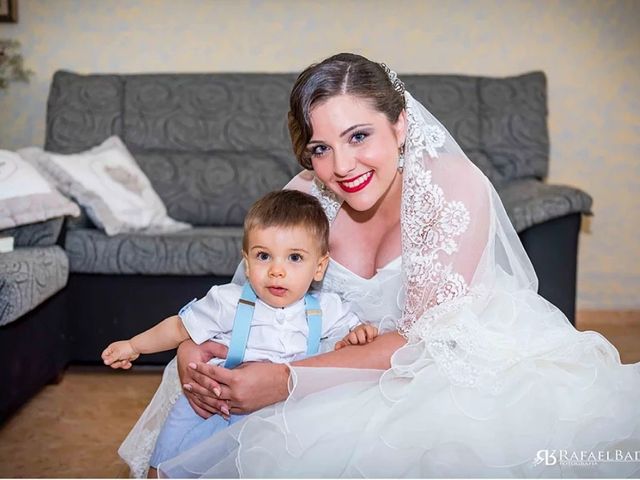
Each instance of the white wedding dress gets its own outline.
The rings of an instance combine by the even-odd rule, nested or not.
[[[405,346],[394,354],[392,369],[385,372],[374,370],[294,368],[292,393],[286,402],[264,409],[177,458],[160,466],[162,476],[178,477],[319,478],[351,477],[396,478],[447,477],[599,477],[638,476],[640,463],[626,462],[566,465],[535,464],[540,450],[565,451],[568,459],[573,452],[633,452],[640,449],[640,410],[638,365],[621,366],[617,351],[599,333],[578,333],[555,307],[528,293],[519,298],[500,293],[481,314],[494,317],[490,334],[501,339],[500,347],[515,357],[500,384],[487,391],[452,384],[429,351],[430,347],[423,341]],[[322,288],[341,293],[357,305],[363,318],[386,325],[401,318],[401,262],[399,258],[378,271],[370,280],[362,278],[332,260]],[[472,321],[475,314],[470,310],[464,313]],[[520,330],[518,338],[513,336],[515,327]]]
[[[286,401],[263,409],[159,467],[161,477],[398,477],[640,477],[640,364],[621,365],[617,350],[597,332],[577,332],[563,314],[537,294],[537,278],[493,188],[428,111],[406,93],[408,124],[401,219],[402,256],[380,269],[371,279],[364,279],[332,260],[321,289],[336,292],[351,303],[364,320],[380,325],[382,331],[398,330],[408,343],[394,353],[387,371],[340,368],[292,368],[290,395]],[[168,368],[158,393],[119,451],[138,476],[146,471],[145,459],[172,398],[180,391],[174,368]],[[327,191],[314,187],[330,219],[335,218],[341,204]]]

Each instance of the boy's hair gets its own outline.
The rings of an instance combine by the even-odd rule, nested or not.
[[[295,227],[302,226],[307,228],[316,238],[322,254],[326,254],[328,250],[329,224],[327,217],[319,201],[311,195],[295,190],[280,190],[269,193],[254,203],[245,217],[244,224],[243,251],[248,253],[248,233],[255,228],[282,227]]]

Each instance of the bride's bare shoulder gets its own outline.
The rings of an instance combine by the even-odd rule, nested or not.
[[[313,180],[314,177],[312,172],[308,170],[304,170],[298,174],[286,185],[285,185],[284,189],[296,190],[301,191],[305,193],[310,193]]]

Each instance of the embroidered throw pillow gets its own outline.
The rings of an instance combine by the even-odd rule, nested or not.
[[[98,227],[104,230],[106,234],[111,236],[121,233],[139,233],[150,234],[169,233],[191,228],[189,224],[173,220],[167,214],[166,207],[153,188],[150,182],[120,139],[114,135],[100,145],[84,152],[68,155],[46,152],[41,149],[30,148],[19,151],[22,155],[37,163],[39,169],[47,174],[62,192],[72,197],[86,209],[88,215]]]
[[[77,205],[66,198],[50,185],[44,177],[31,165],[14,152],[0,149],[0,230],[45,221],[57,217],[61,217],[67,215],[78,216],[80,211]]]

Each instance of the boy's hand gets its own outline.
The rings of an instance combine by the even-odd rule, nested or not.
[[[132,362],[138,358],[140,354],[134,349],[130,340],[118,341],[111,344],[103,351],[101,356],[104,362],[104,364],[110,366],[115,369],[117,368],[128,369],[132,366]]]
[[[378,335],[378,329],[371,325],[365,324],[361,324],[357,326],[347,335],[341,340],[336,343],[334,349],[338,350],[348,345],[361,345],[369,343]]]

